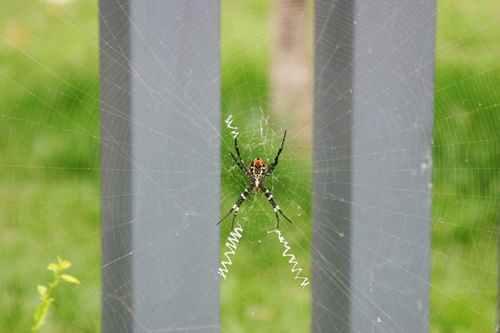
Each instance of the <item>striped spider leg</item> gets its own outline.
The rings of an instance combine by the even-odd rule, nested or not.
[[[277,154],[274,159],[269,168],[263,177],[263,179],[272,173],[278,164],[279,160],[279,157],[283,149],[285,140],[286,138],[286,129],[279,149],[278,150]]]
[[[280,221],[279,214],[285,218],[288,222],[293,223],[282,211],[276,202],[273,196],[267,187],[263,183],[264,179],[274,171],[279,161],[279,157],[283,149],[286,136],[286,130],[285,132],[280,147],[269,169],[267,165],[261,158],[256,158],[246,167],[241,156],[236,137],[235,140],[235,149],[237,157],[231,152],[231,156],[240,169],[249,177],[250,183],[240,196],[236,202],[229,211],[217,224],[218,225],[224,221],[229,215],[234,212],[232,223],[232,227],[234,230],[234,223],[239,211],[240,206],[246,200],[252,188],[256,192],[262,190],[265,196],[273,207],[277,222],[277,226],[278,230]]]
[[[293,223],[282,211],[279,206],[274,199],[273,195],[271,193],[267,187],[263,184],[261,184],[260,187],[264,193],[264,194],[270,203],[273,207],[277,222],[277,229],[279,229],[280,218],[279,217],[278,213],[282,215],[288,222]]]
[[[253,187],[253,183],[252,183],[242,192],[240,196],[236,202],[229,211],[217,224],[218,225],[221,223],[234,211],[234,213],[232,221],[232,227],[230,228],[234,229],[234,223],[239,211],[239,209],[241,205],[245,200],[247,198],[250,191]]]

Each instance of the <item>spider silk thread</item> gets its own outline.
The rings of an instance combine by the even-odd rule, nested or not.
[[[295,274],[294,280],[301,280],[300,286],[303,287],[309,285],[309,281],[307,278],[300,275],[303,270],[304,269],[300,268],[295,256],[291,253],[287,253],[291,249],[287,242],[281,234],[281,230],[275,229],[277,230],[268,231],[268,235],[270,233],[276,233],[280,242],[283,246],[285,249],[283,252],[282,256],[285,257],[289,257],[290,259],[288,262],[293,265],[291,269],[291,272]]]
[[[232,130],[231,133],[235,140],[239,133],[238,127],[233,127],[232,124],[233,118],[232,120],[232,115],[229,115],[225,121],[226,124],[228,128]]]
[[[228,237],[227,241],[225,245],[229,250],[224,253],[223,256],[224,258],[225,256],[227,261],[221,261],[220,267],[218,269],[217,273],[225,279],[228,272],[228,266],[232,265],[232,261],[229,255],[235,255],[236,250],[239,242],[242,237],[243,230],[242,226],[238,223],[236,228],[231,231]]]

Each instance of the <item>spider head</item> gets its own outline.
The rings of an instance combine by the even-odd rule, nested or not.
[[[268,168],[266,163],[260,158],[255,158],[249,165],[249,170],[256,182],[256,183],[257,188],[260,181],[263,177],[267,171]]]

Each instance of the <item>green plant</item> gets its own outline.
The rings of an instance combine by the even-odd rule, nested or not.
[[[32,332],[37,332],[43,324],[48,313],[49,308],[55,299],[51,296],[56,287],[59,285],[60,281],[64,281],[69,283],[78,284],[81,282],[78,279],[71,275],[67,274],[62,274],[63,271],[71,266],[71,263],[58,257],[57,259],[57,263],[48,263],[47,269],[54,273],[54,277],[53,281],[48,284],[48,287],[44,285],[38,285],[37,288],[38,293],[40,296],[41,304],[37,308],[34,315],[34,324],[31,328]]]

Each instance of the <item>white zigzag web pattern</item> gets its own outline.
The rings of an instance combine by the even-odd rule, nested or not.
[[[227,261],[222,261],[219,268],[217,273],[225,279],[228,272],[228,266],[232,265],[232,261],[229,255],[234,255],[237,248],[239,242],[242,236],[243,230],[242,226],[238,223],[236,228],[229,234],[227,241],[225,245],[229,250],[224,253],[223,257],[225,256]]]
[[[268,233],[276,233],[280,242],[283,246],[285,249],[283,252],[282,256],[285,257],[289,257],[290,259],[288,262],[293,265],[291,269],[291,272],[296,274],[295,275],[294,279],[297,280],[303,280],[300,284],[301,287],[305,287],[305,286],[309,285],[309,281],[307,278],[300,275],[303,270],[303,269],[298,267],[299,265],[294,255],[287,252],[291,249],[287,242],[281,234],[281,231],[276,229],[277,230],[268,231]]]
[[[234,126],[233,128],[232,124],[233,118],[232,120],[232,115],[229,115],[225,121],[226,124],[228,128],[232,130],[231,133],[234,139],[238,136],[239,132],[238,127]]]

